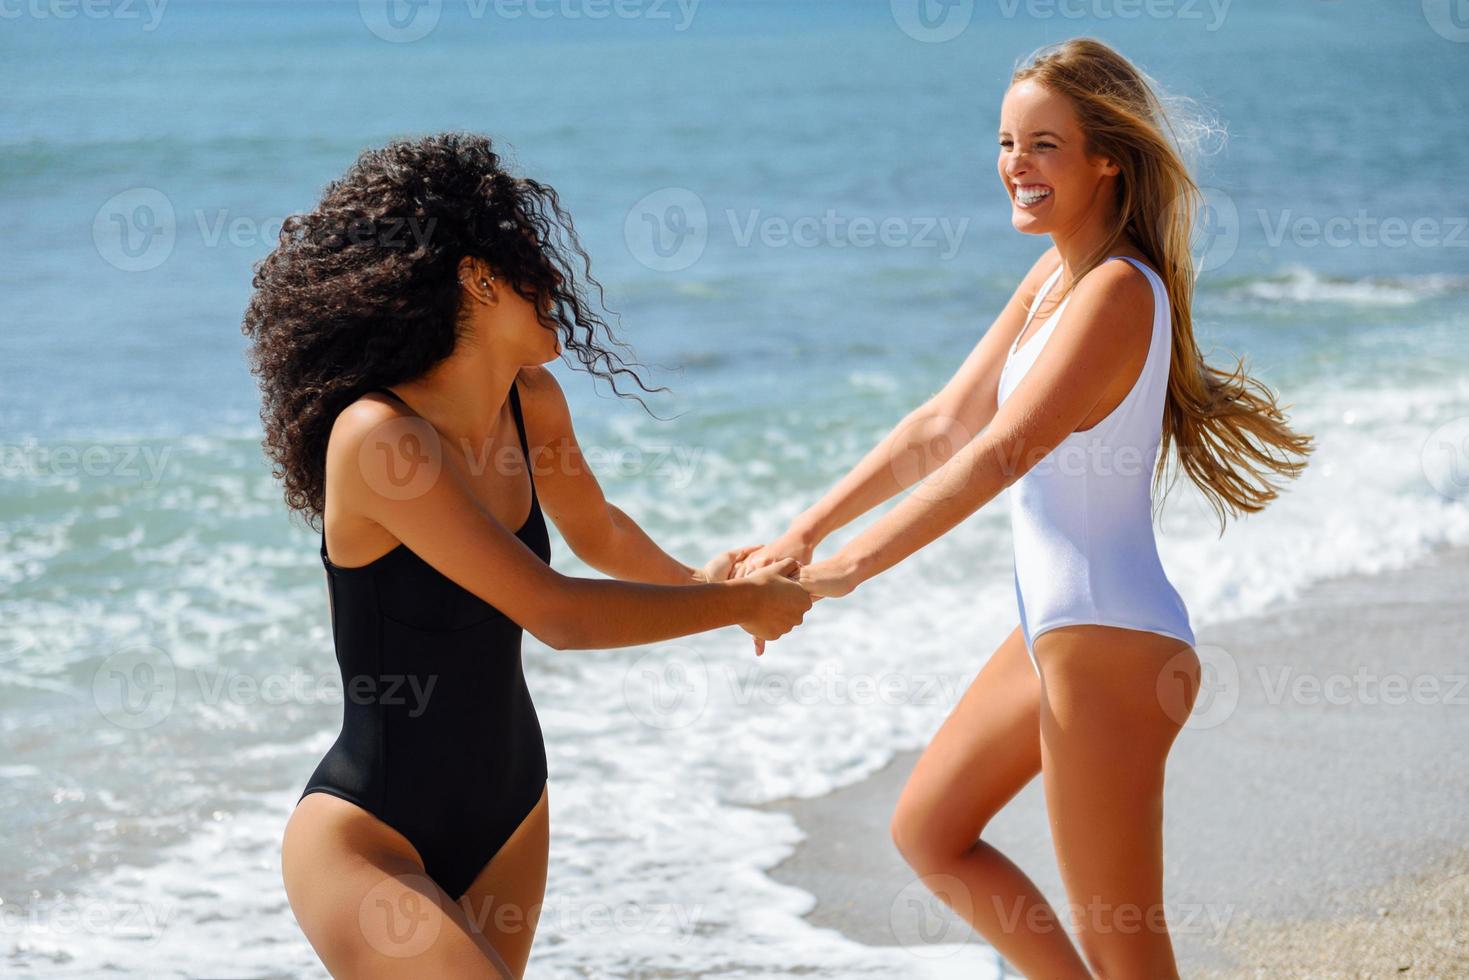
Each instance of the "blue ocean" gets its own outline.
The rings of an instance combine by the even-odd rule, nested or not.
[[[526,173],[555,186],[575,220],[622,337],[668,392],[648,398],[655,417],[568,364],[555,365],[584,447],[609,497],[686,563],[776,535],[959,366],[1048,241],[1016,233],[995,166],[999,107],[1011,69],[1037,46],[1081,34],[1103,39],[1218,123],[1200,144],[1196,175],[1210,202],[1194,316],[1201,347],[1218,367],[1242,358],[1319,445],[1306,472],[1265,511],[1219,530],[1202,498],[1180,481],[1159,518],[1159,551],[1203,642],[1211,625],[1269,608],[1320,578],[1395,569],[1469,538],[1469,25],[1462,3],[954,0],[392,0],[268,2],[6,0],[0,12],[0,774],[0,973],[13,976],[326,976],[291,915],[279,877],[279,833],[308,775],[338,732],[342,704],[316,536],[288,515],[260,445],[259,401],[239,328],[252,274],[288,214],[306,209],[361,150],[392,138],[459,128],[490,134]],[[526,669],[548,743],[552,829],[550,879],[530,975],[547,978],[984,976],[994,958],[976,939],[942,957],[863,947],[802,920],[813,899],[764,875],[800,838],[791,819],[750,804],[827,792],[924,743],[1016,619],[1007,506],[997,499],[958,529],[848,599],[825,602],[758,661],[737,629],[640,649],[554,652],[526,635]],[[590,575],[553,532],[554,565]]]

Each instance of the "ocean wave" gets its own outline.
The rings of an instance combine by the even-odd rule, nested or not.
[[[1275,276],[1216,281],[1211,287],[1222,292],[1226,298],[1239,298],[1307,304],[1318,303],[1343,304],[1362,306],[1404,306],[1450,294],[1469,292],[1469,276],[1438,273],[1418,275],[1347,277],[1327,275],[1305,267],[1292,266]]]

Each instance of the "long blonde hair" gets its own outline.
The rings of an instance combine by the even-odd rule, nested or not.
[[[1242,357],[1229,372],[1208,365],[1197,347],[1192,329],[1191,304],[1197,273],[1191,249],[1196,217],[1205,201],[1185,159],[1214,128],[1201,114],[1187,112],[1187,100],[1170,97],[1167,109],[1155,83],[1119,53],[1096,39],[1081,37],[1039,48],[1012,73],[1011,85],[1028,79],[1071,99],[1090,155],[1108,157],[1121,168],[1116,183],[1116,222],[1099,249],[1085,257],[1056,303],[1124,239],[1130,239],[1161,274],[1171,307],[1172,354],[1154,487],[1162,489],[1171,447],[1182,469],[1203,493],[1218,517],[1222,534],[1228,515],[1258,512],[1279,493],[1271,477],[1294,478],[1303,471],[1314,439],[1290,429],[1271,389],[1246,373]]]

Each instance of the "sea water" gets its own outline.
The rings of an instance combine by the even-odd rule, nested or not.
[[[1168,87],[1210,108],[1229,136],[1197,163],[1211,206],[1194,314],[1199,346],[1222,368],[1240,356],[1319,445],[1308,470],[1262,513],[1232,524],[1222,539],[1202,497],[1181,479],[1158,520],[1159,551],[1197,629],[1267,608],[1326,575],[1387,571],[1469,538],[1469,358],[1466,91],[1469,46],[1447,11],[1311,5],[956,4],[927,11],[895,3],[315,3],[11,4],[0,19],[0,326],[0,778],[0,971],[19,976],[325,975],[290,914],[279,878],[279,830],[341,719],[317,537],[288,517],[259,445],[258,400],[239,327],[252,273],[286,214],[306,209],[361,149],[398,137],[460,127],[492,135],[522,171],[555,185],[574,216],[623,337],[667,393],[648,397],[657,419],[567,364],[554,366],[603,489],[673,555],[697,565],[722,549],[772,538],[957,369],[1048,241],[1016,233],[995,167],[999,104],[1013,64],[1039,44],[1085,33],[1113,43]],[[825,601],[758,661],[737,629],[644,648],[554,652],[527,634],[524,661],[548,744],[552,830],[549,889],[531,968],[540,977],[979,975],[994,959],[972,936],[873,951],[803,922],[812,897],[764,876],[800,839],[790,819],[746,805],[850,784],[927,739],[1016,619],[1006,502],[995,499],[947,536],[845,599]],[[554,565],[568,574],[593,574],[553,531]],[[833,536],[827,554],[882,511]]]

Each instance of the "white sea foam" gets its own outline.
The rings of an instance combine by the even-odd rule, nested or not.
[[[1294,266],[1275,277],[1256,279],[1233,287],[1232,294],[1267,300],[1306,304],[1318,303],[1366,306],[1405,306],[1448,294],[1469,292],[1469,276],[1442,274],[1428,274],[1413,276],[1378,276],[1351,278],[1329,276],[1304,267]]]

